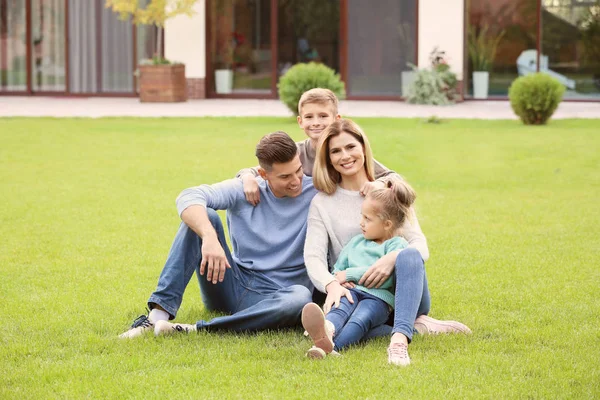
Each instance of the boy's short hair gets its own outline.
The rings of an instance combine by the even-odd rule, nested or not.
[[[307,104],[315,104],[331,105],[334,115],[338,115],[338,106],[339,102],[337,97],[330,89],[320,88],[313,88],[303,93],[298,103],[298,112],[301,117],[301,115],[303,106]]]
[[[277,131],[263,136],[257,145],[255,154],[261,167],[267,171],[271,170],[274,163],[286,163],[292,161],[299,151],[296,144],[288,134],[282,131]]]

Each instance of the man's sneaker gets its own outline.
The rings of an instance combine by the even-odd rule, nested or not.
[[[119,338],[133,338],[141,336],[146,333],[150,331],[154,328],[154,324],[149,320],[147,315],[142,315],[135,319],[129,330],[119,335]]]
[[[313,341],[315,347],[322,349],[327,354],[331,353],[334,348],[331,331],[326,323],[325,317],[320,307],[314,303],[309,303],[302,309],[302,324],[305,330],[306,330]]]
[[[388,354],[388,363],[393,365],[402,366],[408,366],[410,363],[410,358],[408,354],[408,345],[404,343],[401,342],[397,343],[391,343],[387,350]]]
[[[173,334],[178,333],[188,333],[197,331],[196,325],[188,324],[183,324],[179,323],[175,324],[162,320],[161,321],[157,321],[154,328],[154,332],[155,336],[161,336]]]
[[[435,319],[425,315],[421,315],[415,320],[414,327],[419,333],[423,335],[427,335],[445,333],[457,333],[472,334],[471,330],[465,325],[459,322],[455,321],[444,321]]]

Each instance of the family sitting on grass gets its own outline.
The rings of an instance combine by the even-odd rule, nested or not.
[[[413,334],[470,333],[469,327],[455,321],[442,321],[429,317],[430,299],[424,264],[429,255],[426,239],[420,227],[413,207],[415,192],[401,177],[374,160],[368,139],[356,123],[338,115],[338,99],[330,90],[316,88],[303,93],[298,105],[298,123],[309,138],[296,144],[285,132],[275,132],[264,136],[255,148],[259,167],[242,170],[235,179],[186,189],[177,197],[177,207],[182,221],[159,279],[157,289],[148,299],[149,314],[138,317],[122,338],[134,338],[152,330],[155,335],[224,330],[242,332],[294,327],[301,322],[314,344],[305,355],[320,359],[371,337],[389,335],[388,362],[395,365],[407,365],[411,362],[407,350]],[[194,324],[170,323],[180,307],[185,289],[196,270],[205,309],[223,312],[227,315]],[[215,210],[227,210],[227,221],[233,252],[228,248],[221,220]],[[393,326],[385,324],[393,310]]]

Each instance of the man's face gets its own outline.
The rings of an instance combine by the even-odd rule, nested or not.
[[[317,103],[310,103],[303,106],[300,114],[297,119],[299,125],[310,139],[312,143],[317,144],[323,130],[337,119],[341,118],[339,114],[335,114],[330,105]]]
[[[274,195],[279,198],[286,197],[296,197],[302,193],[302,187],[303,171],[299,156],[297,154],[292,161],[285,163],[274,163],[270,171],[259,168],[259,173],[268,183]]]

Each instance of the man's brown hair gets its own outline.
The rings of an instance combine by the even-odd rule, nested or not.
[[[301,117],[302,115],[302,109],[304,105],[309,104],[320,104],[325,106],[330,105],[332,109],[334,116],[338,114],[338,98],[331,90],[322,88],[313,88],[303,93],[298,103],[298,112]]]
[[[277,131],[263,136],[257,145],[255,154],[261,167],[267,171],[271,170],[274,163],[286,163],[292,161],[298,152],[296,144],[287,133],[281,131]]]

